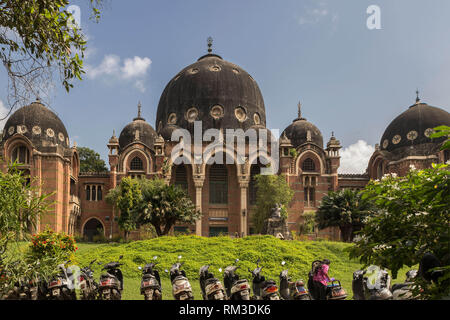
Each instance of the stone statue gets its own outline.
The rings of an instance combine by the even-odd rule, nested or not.
[[[281,219],[281,207],[278,203],[274,208],[271,209],[271,219]]]
[[[278,204],[270,210],[270,216],[266,223],[263,233],[265,234],[272,235],[280,239],[292,240],[292,236],[288,228],[287,219],[282,219],[281,214],[282,205]]]

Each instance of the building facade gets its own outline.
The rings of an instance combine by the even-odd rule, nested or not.
[[[6,122],[0,142],[0,170],[7,170],[8,162],[16,160],[22,164],[18,167],[28,174],[32,182],[40,186],[42,193],[52,193],[54,204],[50,213],[39,221],[38,230],[48,225],[56,231],[81,234],[89,238],[101,231],[107,238],[120,233],[117,223],[118,212],[104,200],[107,193],[118,185],[123,177],[162,178],[169,184],[175,184],[185,189],[203,216],[195,225],[176,225],[174,231],[189,231],[202,236],[211,236],[221,233],[244,236],[254,232],[251,222],[256,203],[256,189],[254,177],[263,170],[271,170],[276,174],[283,174],[295,193],[289,208],[289,230],[298,231],[304,213],[317,210],[321,200],[328,192],[346,188],[362,189],[370,179],[376,179],[387,173],[405,174],[411,165],[421,168],[430,167],[432,162],[445,162],[449,160],[448,151],[439,151],[444,139],[429,139],[430,130],[439,125],[450,125],[450,114],[444,110],[417,101],[389,125],[369,162],[366,174],[338,174],[341,144],[333,134],[325,145],[321,131],[302,115],[302,106],[298,104],[298,115],[279,137],[274,137],[266,127],[266,112],[263,97],[256,81],[245,70],[215,54],[209,49],[207,54],[182,70],[167,84],[161,96],[156,117],[156,130],[142,117],[140,104],[135,118],[116,137],[115,132],[107,143],[110,171],[102,173],[79,173],[80,164],[76,146],[70,146],[67,131],[61,120],[38,100],[17,110]],[[339,238],[338,229],[321,230],[322,235],[335,239]],[[239,150],[239,138],[243,139],[243,149]],[[267,141],[264,146],[258,141]]]

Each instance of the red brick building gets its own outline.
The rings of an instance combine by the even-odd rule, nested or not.
[[[62,121],[38,100],[17,110],[7,121],[1,137],[0,146],[0,169],[6,170],[8,161],[20,161],[20,167],[40,186],[43,193],[55,192],[52,198],[55,202],[50,213],[39,222],[39,230],[49,224],[54,230],[82,234],[90,238],[100,230],[108,237],[119,233],[117,218],[119,214],[105,200],[105,195],[126,176],[151,178],[160,177],[185,189],[204,216],[194,226],[175,226],[177,232],[189,229],[199,235],[208,236],[220,233],[247,235],[253,232],[251,219],[256,203],[256,190],[253,178],[263,168],[275,170],[275,174],[284,174],[295,195],[290,205],[288,226],[291,231],[298,231],[304,212],[317,210],[321,200],[328,192],[345,188],[362,189],[370,179],[376,179],[387,173],[405,174],[412,163],[418,168],[428,167],[434,162],[449,161],[449,152],[439,151],[443,139],[433,140],[429,138],[430,130],[439,125],[450,125],[450,115],[446,111],[417,102],[389,125],[369,163],[366,174],[338,174],[340,142],[332,135],[325,147],[321,131],[302,116],[301,105],[298,106],[298,117],[283,131],[274,150],[272,144],[254,146],[243,137],[245,142],[243,152],[237,152],[237,143],[227,129],[258,132],[256,138],[273,135],[266,127],[266,115],[264,101],[257,83],[245,70],[210,52],[196,62],[180,71],[167,85],[161,96],[156,117],[156,130],[142,118],[139,104],[137,117],[122,129],[118,138],[114,134],[108,142],[110,171],[103,173],[81,173],[76,146],[70,146],[67,132]],[[180,144],[180,132],[194,138],[198,135],[210,137],[198,145],[182,136],[186,147],[182,152],[174,152]],[[339,237],[338,230],[330,229],[320,233],[334,239]],[[221,141],[218,148],[210,148],[217,132]],[[232,144],[225,143],[231,135]],[[200,132],[195,126],[201,122]]]

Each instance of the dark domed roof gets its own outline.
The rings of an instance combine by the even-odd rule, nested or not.
[[[151,125],[146,122],[140,115],[140,109],[139,107],[138,117],[134,118],[132,122],[125,126],[120,134],[119,139],[119,147],[122,152],[130,144],[138,142],[142,143],[148,147],[153,151],[155,139],[157,138],[156,132]]]
[[[244,70],[240,67],[223,59],[219,56],[214,54],[206,54],[195,63],[185,68],[174,77],[166,86],[161,96],[158,107],[156,121],[156,127],[159,134],[169,130],[164,130],[168,126],[176,126],[189,130],[192,134],[194,127],[194,121],[202,121],[202,131],[212,128],[229,128],[246,130],[256,124],[266,125],[266,119],[264,101],[256,81]]]
[[[450,114],[446,111],[440,108],[430,106],[417,100],[417,103],[413,105],[407,110],[394,119],[386,129],[381,139],[380,145],[382,150],[386,150],[390,152],[394,151],[398,151],[407,147],[416,146],[427,144],[432,144],[436,145],[445,140],[444,138],[438,139],[432,139],[428,136],[433,132],[433,128],[442,125],[450,126]],[[415,154],[421,153],[421,147],[417,147]],[[430,150],[426,149],[422,150],[424,153],[428,153]]]
[[[301,112],[300,110],[301,104],[299,104],[299,113],[298,118],[294,120],[292,124],[287,127],[284,131],[281,136],[286,135],[286,137],[290,139],[293,146],[295,148],[307,142],[313,143],[323,149],[323,137],[320,130],[313,124],[309,122],[301,116]]]
[[[53,147],[57,147],[70,148],[70,143],[68,133],[63,123],[55,113],[41,103],[39,99],[27,106],[22,107],[12,114],[7,121],[4,128],[3,137],[3,141],[5,141],[10,137],[17,133],[21,134],[28,138],[33,144],[36,149],[40,151],[49,151],[44,148]]]

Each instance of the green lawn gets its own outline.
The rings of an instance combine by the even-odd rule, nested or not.
[[[307,276],[313,260],[327,258],[331,260],[329,275],[340,280],[350,300],[352,296],[351,284],[353,272],[361,268],[360,262],[348,259],[348,253],[343,250],[352,245],[340,242],[318,241],[290,241],[280,240],[270,236],[252,236],[244,238],[234,239],[227,237],[220,237],[206,238],[194,236],[179,236],[177,237],[163,237],[149,240],[132,242],[125,244],[89,244],[79,243],[76,257],[77,263],[81,268],[95,258],[104,263],[117,260],[119,256],[123,255],[123,262],[124,284],[123,299],[130,300],[142,300],[140,293],[140,284],[141,272],[138,268],[157,255],[159,263],[157,268],[160,273],[162,281],[163,299],[173,299],[171,292],[171,285],[169,277],[164,271],[177,261],[177,257],[181,255],[185,270],[193,288],[195,300],[202,299],[198,278],[199,268],[205,264],[210,264],[210,271],[220,279],[224,279],[218,270],[232,264],[236,258],[240,258],[238,273],[241,277],[246,277],[250,282],[250,275],[246,268],[254,269],[255,261],[260,258],[265,278],[273,278],[278,282],[279,273],[284,269],[281,265],[281,261],[286,261],[286,266],[292,279],[303,279],[307,282]],[[403,282],[407,268],[400,270],[398,279],[393,282]],[[97,279],[100,274],[100,266],[95,265],[94,270]]]

